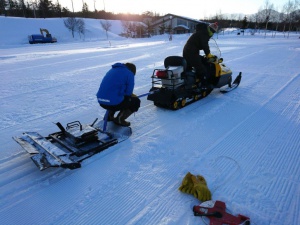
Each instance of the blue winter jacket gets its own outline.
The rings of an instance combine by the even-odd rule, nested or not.
[[[127,67],[127,66],[121,63],[115,63],[112,67],[107,73],[104,77],[100,85],[97,95],[98,102],[101,104],[108,105],[117,105],[123,101],[124,100],[124,96],[131,96],[133,92],[134,86],[134,74]]]

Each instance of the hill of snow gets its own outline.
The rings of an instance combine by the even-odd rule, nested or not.
[[[58,42],[62,43],[78,41],[82,41],[107,40],[106,34],[101,25],[102,20],[96,19],[82,19],[85,23],[85,36],[80,38],[79,34],[75,31],[75,36],[73,39],[71,32],[65,27],[64,22],[65,18],[50,18],[46,19],[40,18],[36,19],[32,18],[8,17],[0,17],[1,29],[1,34],[3,42],[0,43],[0,45],[8,45],[23,44],[28,43],[28,35],[35,34],[40,34],[40,28],[47,29],[52,35],[52,36],[57,38]],[[107,20],[112,24],[109,34],[109,38],[118,38],[118,35],[122,33],[123,29],[121,21],[117,20]]]

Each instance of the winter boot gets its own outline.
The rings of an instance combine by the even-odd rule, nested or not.
[[[118,115],[114,120],[115,124],[123,126],[130,126],[130,122],[124,121],[134,112],[132,112],[128,109],[124,110],[121,110]]]
[[[201,79],[200,88],[201,91],[207,91],[207,81],[205,76],[204,75]]]
[[[114,121],[115,118],[114,117],[115,111],[110,110],[108,114],[107,122],[108,121]]]
[[[214,89],[212,88],[214,87],[210,84],[209,84],[208,80],[209,82],[209,77],[207,75],[203,75],[205,76],[202,76],[201,81],[200,90],[204,92],[205,91]]]

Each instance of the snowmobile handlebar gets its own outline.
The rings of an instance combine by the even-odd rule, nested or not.
[[[219,58],[218,56],[214,55],[213,57],[209,58],[205,57],[207,56],[203,57],[208,61],[206,62],[215,63],[222,63],[223,62],[223,58]]]

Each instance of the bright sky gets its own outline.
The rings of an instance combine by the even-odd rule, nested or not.
[[[218,14],[250,14],[255,13],[265,4],[266,0],[73,0],[74,11],[81,11],[83,2],[87,3],[90,11],[95,9],[99,11],[104,9],[108,12],[119,13],[130,13],[141,14],[144,12],[149,11],[159,13],[162,15],[169,13],[196,19],[201,19]],[[289,0],[267,0],[280,12],[282,7]],[[58,0],[63,7],[67,7],[72,12],[72,0]],[[56,0],[51,1],[55,3]]]

